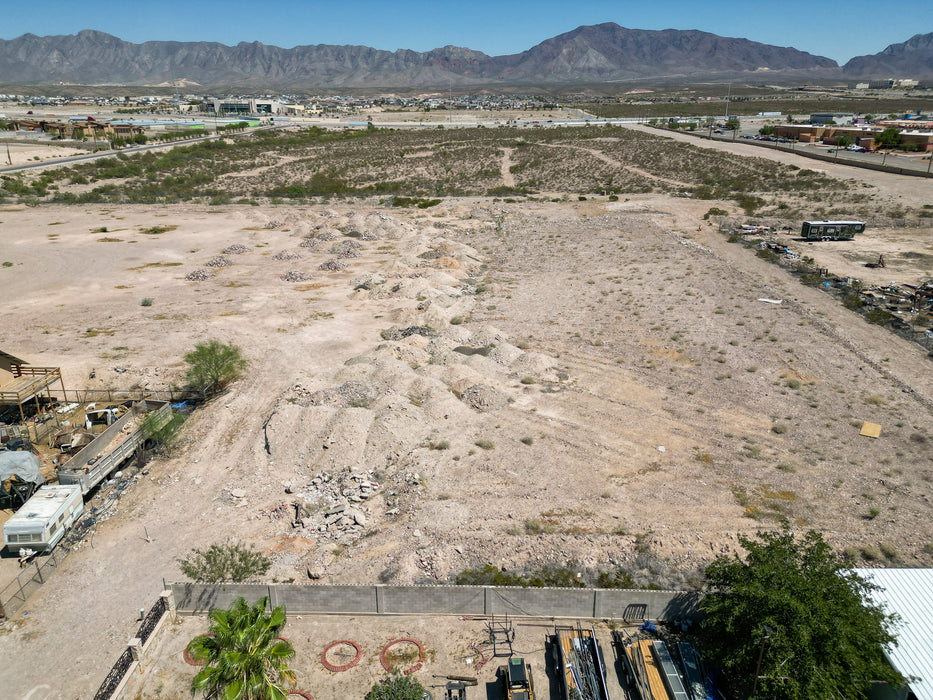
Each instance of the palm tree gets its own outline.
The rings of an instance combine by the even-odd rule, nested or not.
[[[196,637],[189,646],[190,655],[195,660],[207,664],[192,680],[191,689],[194,694],[202,694],[209,700],[285,700],[287,694],[283,683],[294,684],[296,675],[288,666],[288,661],[296,655],[292,644],[278,636],[286,621],[285,606],[274,607],[267,615],[268,598],[264,597],[251,606],[240,596],[233,603],[229,609],[213,609],[210,614],[211,624],[209,633]]]

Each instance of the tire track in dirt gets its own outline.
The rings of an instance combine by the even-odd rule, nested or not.
[[[515,149],[511,148],[504,148],[500,167],[503,185],[507,187],[515,187],[515,179],[510,169],[512,165],[511,155]]]
[[[694,187],[691,184],[655,175],[637,167],[629,165],[625,165],[602,152],[597,149],[586,148],[581,146],[566,144],[553,144],[541,143],[537,145],[555,148],[565,148],[585,152],[613,167],[625,170],[651,180],[664,183],[671,186],[688,189]]]

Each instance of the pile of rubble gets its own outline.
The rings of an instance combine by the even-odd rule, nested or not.
[[[299,243],[299,247],[304,248],[310,249],[314,249],[321,243],[321,239],[310,237],[306,237]]]
[[[241,244],[233,244],[224,249],[222,252],[225,255],[230,255],[243,254],[249,252],[250,249],[246,246]]]
[[[287,282],[305,282],[314,279],[312,274],[297,270],[291,270],[280,276],[280,279]]]
[[[215,256],[206,262],[205,265],[208,267],[219,268],[228,266],[233,263],[227,258],[223,256]]]
[[[503,408],[507,405],[507,397],[492,387],[485,384],[476,384],[463,391],[460,398],[465,403],[475,410],[482,412],[494,411]]]
[[[214,278],[215,274],[205,269],[197,269],[187,274],[185,279],[189,281],[206,281]]]
[[[370,519],[367,515],[364,504],[379,491],[380,485],[373,479],[372,472],[360,472],[347,470],[337,473],[322,473],[315,478],[297,494],[297,499],[291,503],[281,502],[270,510],[260,509],[258,515],[276,520],[288,518],[293,529],[303,532],[304,536],[312,535],[320,540],[332,540],[345,545],[354,543],[359,538]],[[286,484],[286,493],[292,493],[292,487]]]
[[[331,271],[341,271],[347,269],[347,264],[339,260],[335,259],[331,259],[322,263],[319,267],[320,270]]]
[[[334,254],[339,258],[350,258],[357,257],[361,254],[359,251],[361,247],[357,241],[350,239],[352,240],[344,240],[334,244],[330,249],[330,253]]]
[[[273,255],[273,259],[278,261],[282,261],[295,260],[300,259],[300,255],[294,251],[283,250]]]

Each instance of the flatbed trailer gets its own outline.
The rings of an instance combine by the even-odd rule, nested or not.
[[[161,428],[171,420],[171,408],[169,402],[149,399],[143,399],[133,405],[131,409],[112,424],[96,438],[65,463],[58,468],[58,480],[60,484],[78,484],[85,495],[131,457],[146,438],[142,429],[143,421],[151,416],[153,429]]]
[[[558,657],[558,674],[561,678],[562,696],[563,700],[609,700],[605,666],[595,632],[592,628],[586,629],[579,627],[555,627],[555,638]]]

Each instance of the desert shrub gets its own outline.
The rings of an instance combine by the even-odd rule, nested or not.
[[[184,360],[188,367],[186,378],[191,385],[203,391],[213,387],[218,389],[238,379],[247,365],[247,360],[243,358],[239,347],[233,344],[226,344],[214,339],[209,341],[195,344],[195,349],[185,355]]]
[[[271,565],[271,561],[260,553],[239,543],[221,545],[213,544],[206,550],[194,549],[183,559],[178,560],[183,574],[197,582],[205,583],[242,582],[257,578],[267,572]]]
[[[386,676],[372,686],[371,690],[365,695],[365,700],[421,700],[427,695],[424,686],[413,676],[396,672]]]

